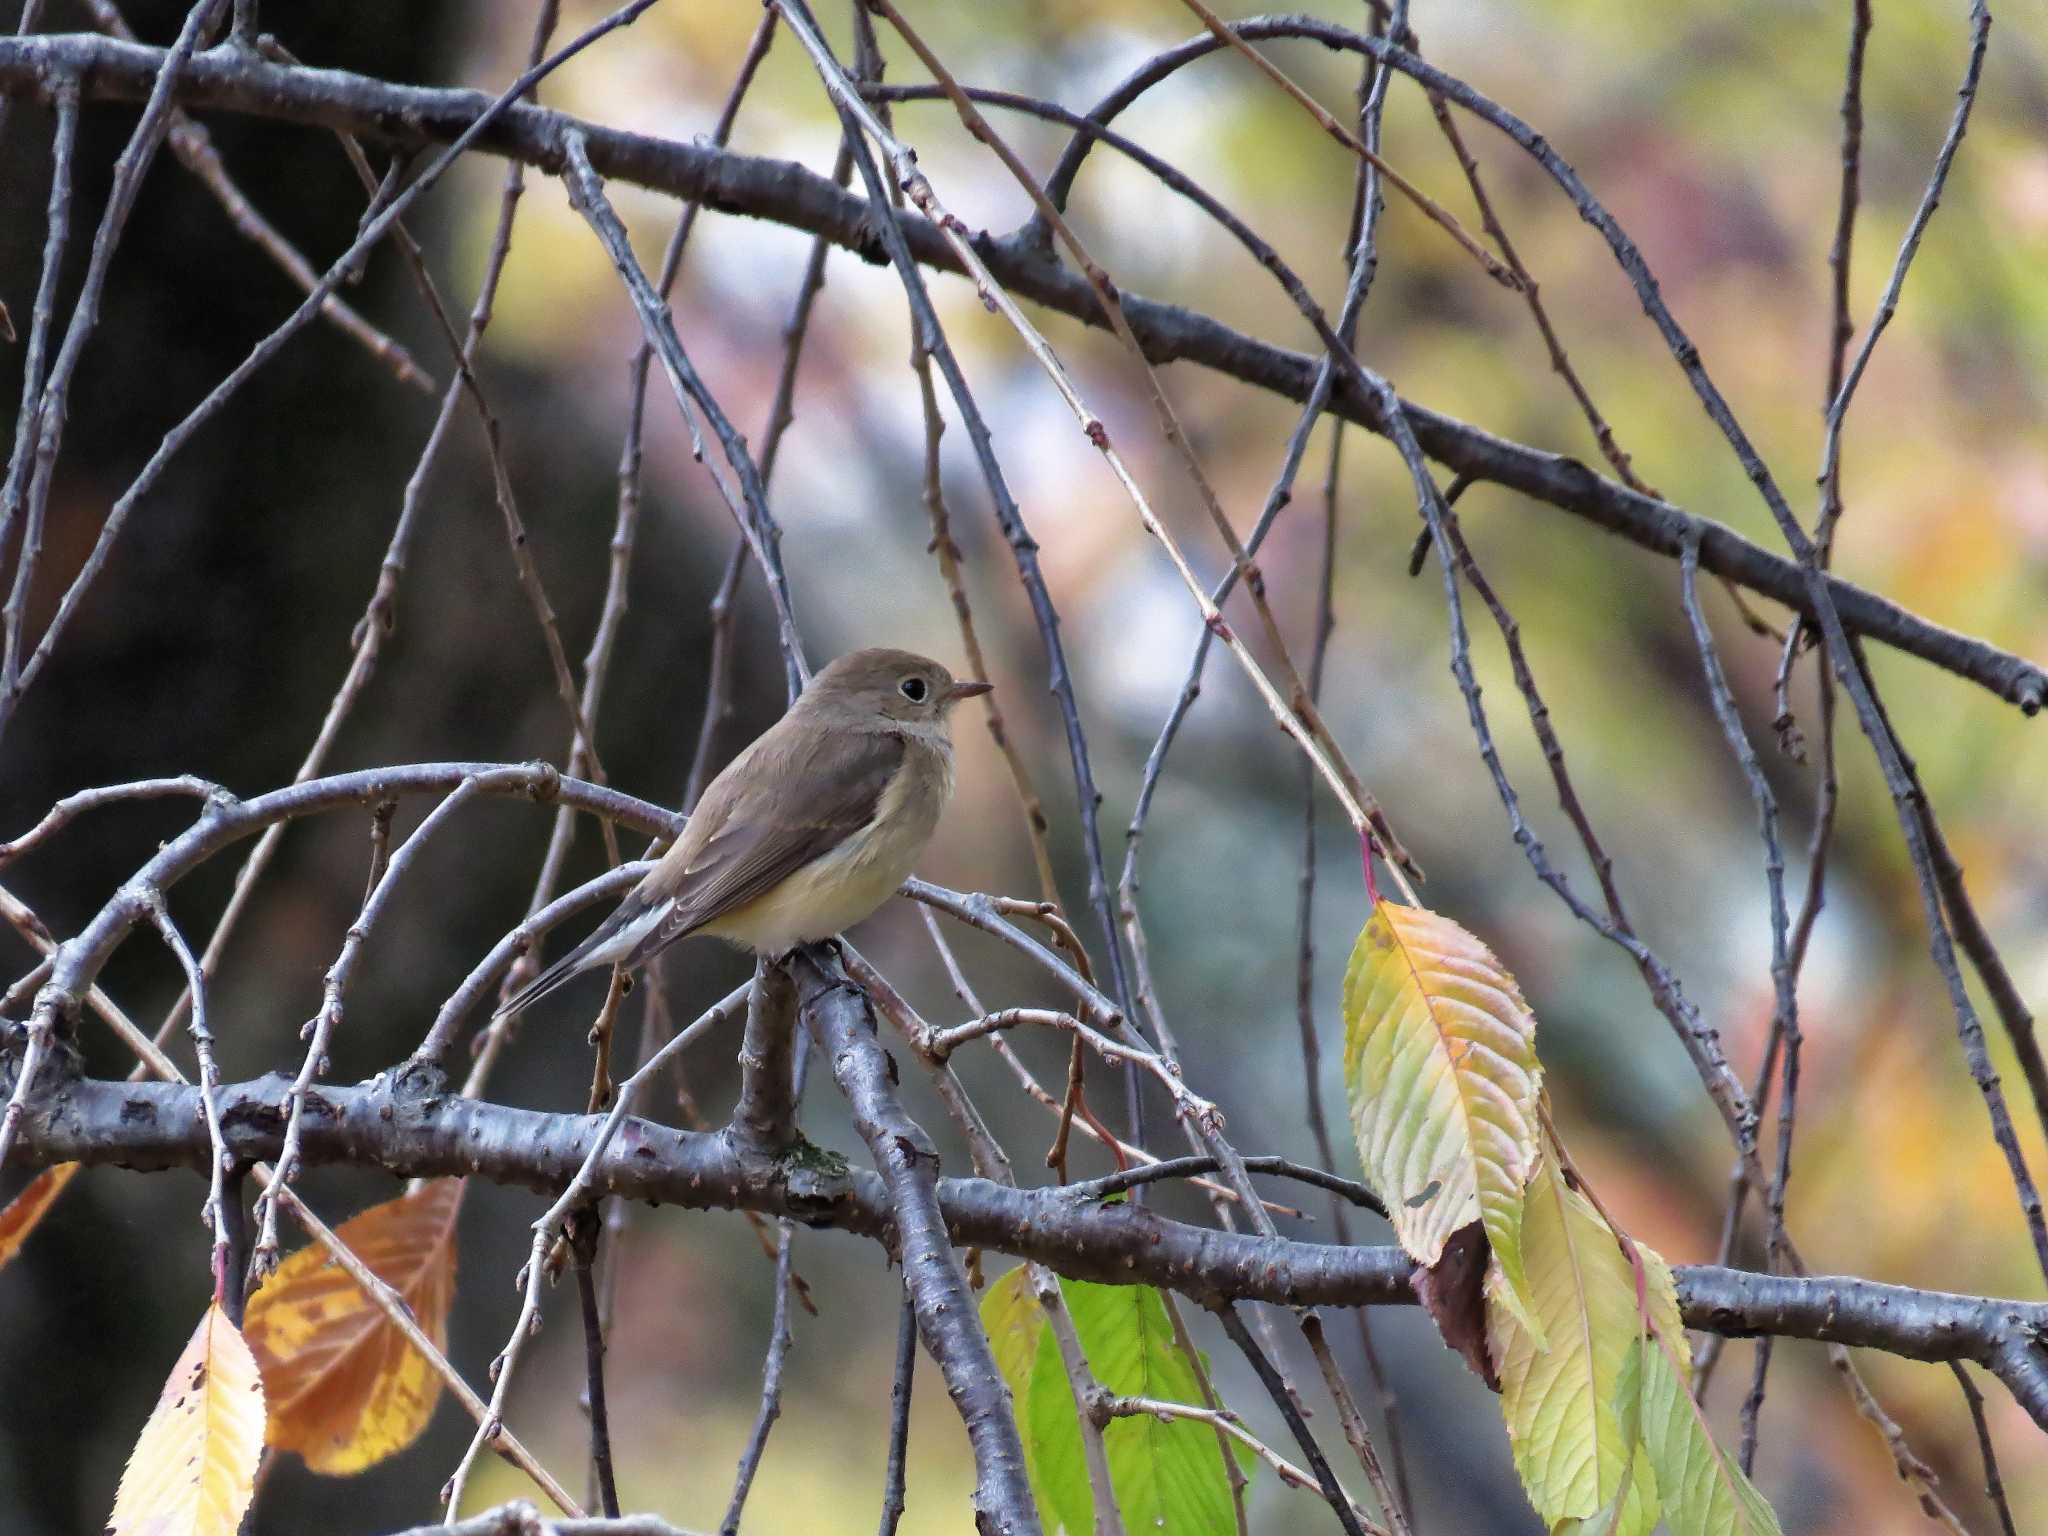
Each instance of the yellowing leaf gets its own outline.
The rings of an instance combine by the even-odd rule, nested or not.
[[[1034,1292],[1028,1266],[1018,1265],[987,1288],[979,1307],[982,1324],[990,1340],[997,1367],[1017,1403],[1021,1405],[1028,1388],[1046,1318]]]
[[[1669,1536],[1782,1536],[1775,1514],[1732,1457],[1714,1441],[1687,1387],[1689,1348],[1682,1332],[1674,1328],[1636,1342],[1626,1359],[1618,1391],[1638,1393],[1643,1449],[1655,1474]]]
[[[1521,1234],[1527,1305],[1540,1326],[1542,1343],[1511,1310],[1489,1305],[1489,1342],[1500,1375],[1503,1409],[1516,1468],[1537,1511],[1548,1525],[1616,1536],[1642,1536],[1657,1523],[1657,1484],[1638,1445],[1636,1401],[1617,1402],[1624,1364],[1642,1331],[1633,1268],[1606,1222],[1584,1196],[1569,1188],[1546,1156],[1528,1185]],[[1637,1244],[1646,1274],[1648,1311],[1660,1329],[1683,1341],[1671,1271],[1654,1251]],[[1489,1276],[1489,1291],[1499,1292],[1498,1270]]]
[[[38,1173],[0,1213],[0,1266],[4,1266],[16,1255],[82,1165],[73,1161],[49,1167]]]
[[[1505,1280],[1504,1304],[1522,1311],[1523,1269],[1519,1233],[1524,1188],[1537,1161],[1539,1068],[1533,1048],[1535,1021],[1511,976],[1476,938],[1451,920],[1426,910],[1381,900],[1359,936],[1344,980],[1345,1074],[1355,1135],[1366,1177],[1384,1199],[1400,1244],[1423,1264],[1435,1264],[1449,1235],[1475,1220],[1482,1222]]]
[[[1010,1392],[1025,1451],[1027,1479],[1042,1517],[1053,1507],[1039,1475],[1029,1430],[1028,1406],[1041,1339],[1048,1344],[1046,1314],[1037,1299],[1028,1265],[1017,1265],[986,1289],[979,1308],[982,1324],[989,1337],[997,1367]]]
[[[244,1340],[217,1303],[210,1305],[173,1369],[123,1473],[105,1536],[234,1536],[253,1497],[255,1476],[264,1441],[264,1397],[256,1363]]]
[[[336,1475],[357,1473],[406,1448],[424,1431],[438,1402],[442,1381],[391,1320],[317,1244],[292,1254],[249,1300],[244,1324],[271,1402],[271,1446],[297,1452],[313,1470]],[[456,1270],[455,1230],[463,1182],[450,1179],[425,1184],[420,1190],[360,1212],[337,1230],[341,1240],[406,1302],[427,1338],[443,1347]]]

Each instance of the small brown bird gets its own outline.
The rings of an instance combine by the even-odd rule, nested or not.
[[[704,933],[770,957],[836,934],[871,914],[903,883],[935,829],[954,782],[948,716],[955,703],[990,691],[987,681],[957,682],[942,664],[907,651],[878,648],[850,652],[820,671],[784,716],[732,761],[710,784],[676,843],[594,932],[498,1010],[499,1016],[518,1011],[584,971],[611,966],[636,967],[683,936]]]

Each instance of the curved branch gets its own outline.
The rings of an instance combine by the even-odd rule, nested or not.
[[[248,800],[209,799],[194,826],[162,847],[76,937],[59,948],[47,991],[67,1012],[143,914],[131,894],[143,888],[166,890],[220,850],[277,822],[349,806],[367,808],[410,795],[451,792],[467,780],[475,780],[477,794],[527,797],[541,803],[562,802],[649,835],[672,832],[679,818],[646,801],[567,776],[547,763],[515,765],[453,762],[377,768],[306,781]]]
[[[1318,1244],[1216,1231],[1166,1219],[1145,1207],[1080,1199],[1058,1187],[1018,1190],[979,1178],[939,1178],[937,1196],[951,1239],[1034,1260],[1074,1279],[1165,1287],[1195,1298],[1329,1306],[1413,1304],[1412,1263],[1396,1249]],[[1852,1277],[1768,1275],[1709,1265],[1675,1267],[1686,1325],[1731,1337],[1771,1335],[1871,1348],[1918,1361],[1970,1360],[1995,1373],[2038,1424],[2048,1430],[2048,1304],[1921,1290]],[[547,1113],[407,1088],[387,1078],[352,1087],[313,1086],[305,1101],[302,1156],[307,1163],[378,1167],[398,1177],[473,1175],[510,1186],[557,1192],[583,1164],[605,1117]],[[689,1133],[628,1117],[591,1173],[592,1191],[683,1207],[750,1210],[882,1240],[894,1229],[898,1210],[881,1176],[756,1153],[717,1133]],[[31,1168],[72,1160],[144,1170],[206,1167],[210,1141],[198,1090],[188,1085],[72,1079],[31,1102],[11,1161]],[[274,1075],[218,1090],[220,1130],[231,1157],[275,1157],[283,1137],[288,1083]],[[0,1039],[0,1061],[11,1072],[19,1053],[18,1028]]]
[[[606,176],[821,235],[869,260],[882,259],[866,200],[795,164],[607,128],[541,107],[511,106],[477,138],[477,147],[558,173],[563,167],[562,134],[572,128],[585,134],[592,166]],[[1423,451],[1461,475],[1499,483],[1674,560],[1688,541],[1699,540],[1701,568],[1814,618],[1813,604],[1799,567],[1718,524],[1606,479],[1576,460],[1495,436],[1473,425],[1403,400],[1401,409]],[[493,99],[478,91],[400,86],[347,72],[281,66],[220,51],[192,58],[173,93],[180,105],[318,125],[401,144],[449,143],[472,125]],[[2048,669],[1982,641],[1933,624],[1862,588],[1831,577],[1827,589],[1845,627],[1977,683],[2032,715],[2048,700]],[[1308,399],[1319,359],[1259,340],[1183,306],[1125,294],[1123,309],[1150,362],[1188,360],[1299,402]],[[88,34],[0,39],[0,95],[52,95],[61,77],[75,75],[88,99],[141,100],[156,80],[163,52]],[[1007,290],[1089,324],[1101,324],[1100,309],[1087,282],[1028,239],[977,237],[975,249]],[[930,222],[905,213],[900,224],[913,255],[925,266],[958,273],[961,262]],[[1341,384],[1330,402],[1334,413],[1379,432],[1386,428],[1376,403]],[[1298,35],[1355,37],[1339,27],[1288,17]]]

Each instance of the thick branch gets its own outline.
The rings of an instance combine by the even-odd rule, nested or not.
[[[794,1039],[796,993],[787,969],[765,961],[757,964],[745,1031],[739,1057],[742,1073],[740,1096],[732,1118],[732,1132],[752,1149],[772,1154],[784,1150],[797,1140],[796,1117],[797,1108]]]
[[[1026,1475],[1023,1448],[1010,1400],[944,1216],[939,1196],[938,1153],[926,1132],[905,1112],[895,1092],[896,1066],[879,1044],[874,1012],[828,947],[811,945],[792,960],[789,975],[799,997],[801,1015],[848,1103],[857,1129],[880,1171],[880,1193],[920,1334],[966,1426],[976,1460],[975,1525],[982,1536],[1035,1536],[1040,1527]]]
[[[1160,1285],[1194,1297],[1337,1306],[1412,1303],[1411,1263],[1396,1249],[1324,1245],[1222,1232],[1167,1220],[1147,1208],[1081,1199],[1056,1187],[1016,1190],[976,1178],[940,1178],[936,1193],[951,1239],[1034,1260],[1074,1279]],[[1999,1375],[2038,1423],[2048,1429],[2048,1365],[2038,1341],[2048,1333],[2048,1304],[1924,1291],[1855,1278],[1766,1275],[1715,1266],[1681,1266],[1675,1271],[1687,1326],[1733,1336],[1769,1335],[1837,1342],[1924,1361],[1972,1360]],[[473,1174],[505,1185],[555,1191],[576,1174],[604,1117],[547,1113],[401,1088],[386,1078],[355,1087],[312,1086],[304,1102],[303,1161],[382,1168],[398,1178]],[[749,1152],[726,1136],[682,1132],[628,1117],[594,1172],[594,1190],[693,1209],[748,1209],[882,1240],[895,1229],[898,1211],[881,1176]],[[197,1089],[187,1085],[54,1078],[30,1104],[12,1160],[32,1168],[70,1160],[140,1169],[205,1168],[210,1142]],[[252,1161],[278,1155],[290,1082],[275,1074],[219,1089],[221,1132],[231,1157]],[[0,1088],[18,1061],[19,1032],[0,1039]]]
[[[510,107],[478,138],[478,147],[559,173],[563,167],[562,134],[574,127],[586,136],[591,165],[602,175],[818,234],[872,261],[882,259],[866,200],[795,164],[606,128],[540,107]],[[1578,461],[1494,436],[1475,426],[1404,401],[1402,409],[1418,443],[1431,457],[1472,480],[1497,482],[1674,560],[1688,540],[1698,539],[1701,568],[1814,617],[1798,564],[1774,555],[1727,528],[1603,478]],[[219,50],[192,58],[173,95],[184,108],[226,110],[332,128],[404,145],[451,142],[491,103],[481,91],[408,87],[343,72],[280,66]],[[1125,294],[1123,309],[1150,362],[1191,361],[1299,402],[1309,397],[1317,372],[1317,358],[1260,341],[1185,307]],[[2025,659],[1930,623],[1864,589],[1830,577],[1829,588],[1845,628],[1964,676],[2033,714],[2048,698],[2048,671]],[[88,99],[141,100],[156,80],[163,52],[89,34],[0,39],[0,95],[53,95],[61,78],[76,75]],[[1086,280],[1030,241],[979,237],[974,246],[999,282],[1011,292],[1095,326],[1102,323],[1100,307]],[[900,221],[912,252],[923,265],[958,272],[961,264],[937,227],[908,213]],[[1341,385],[1330,400],[1333,412],[1377,431],[1384,427],[1374,402]]]

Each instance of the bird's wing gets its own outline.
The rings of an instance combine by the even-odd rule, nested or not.
[[[616,963],[636,966],[671,943],[768,892],[794,872],[827,853],[874,819],[888,784],[902,767],[907,746],[901,737],[875,732],[849,731],[778,740],[772,732],[714,783],[693,816],[711,830],[701,845],[688,838],[676,851],[684,860],[678,869],[658,866],[626,902],[643,914],[664,903],[668,909]],[[797,807],[784,806],[771,820],[759,784],[769,776],[785,785],[803,783],[808,793]],[[790,761],[792,751],[801,753],[802,761]]]

